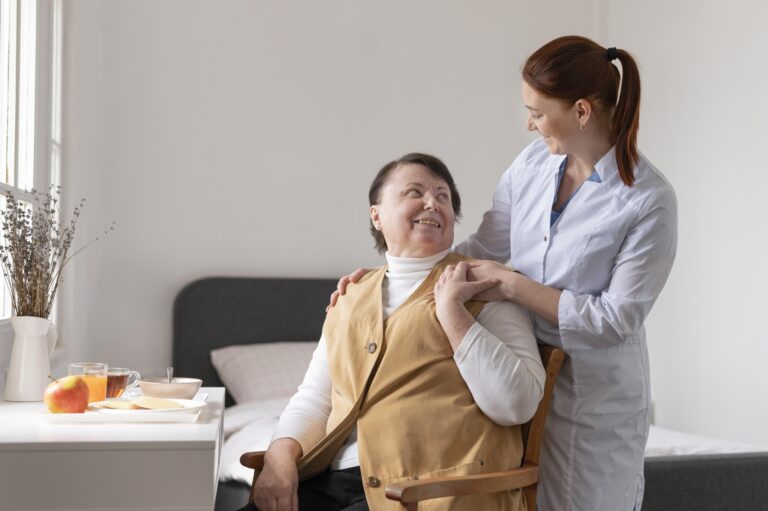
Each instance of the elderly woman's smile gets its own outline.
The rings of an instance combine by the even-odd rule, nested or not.
[[[389,254],[396,257],[426,257],[437,254],[450,248],[453,242],[455,217],[451,199],[451,191],[447,183],[423,165],[407,163],[400,165],[391,172],[381,190],[378,202],[371,207],[371,219],[374,226],[383,234]]]
[[[421,218],[416,220],[413,222],[419,225],[425,225],[432,226],[436,228],[440,228],[441,226],[438,222],[438,221],[426,218]]]

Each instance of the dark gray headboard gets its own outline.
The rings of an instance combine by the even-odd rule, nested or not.
[[[319,339],[329,298],[336,285],[337,279],[238,278],[222,278],[216,277],[194,281],[182,289],[176,297],[173,314],[173,362],[175,375],[202,378],[204,386],[219,386],[223,385],[210,361],[210,350],[230,345],[280,341],[303,341]],[[227,395],[227,404],[232,404],[231,398]]]

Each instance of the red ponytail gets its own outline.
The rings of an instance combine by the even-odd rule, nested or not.
[[[526,61],[522,70],[523,79],[534,89],[548,96],[574,103],[580,99],[589,99],[598,109],[613,110],[611,122],[611,141],[616,147],[616,157],[620,176],[628,187],[634,183],[633,167],[638,163],[637,136],[639,125],[640,81],[637,65],[629,53],[623,50],[608,50],[589,39],[578,36],[564,36],[551,41],[534,52]],[[609,60],[616,56],[621,63],[623,76],[619,73],[618,68]]]
[[[639,109],[641,88],[640,87],[639,71],[635,62],[629,53],[623,50],[618,50],[618,58],[622,66],[622,75],[620,96],[612,117],[612,132],[616,149],[616,156],[620,175],[626,185],[630,186],[634,183],[633,167],[638,163],[637,135],[639,128]]]

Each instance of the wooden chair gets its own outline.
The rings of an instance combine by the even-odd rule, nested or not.
[[[522,489],[526,498],[528,511],[536,511],[536,493],[539,474],[539,461],[546,417],[553,393],[555,382],[565,357],[564,352],[557,348],[542,345],[539,349],[546,374],[544,394],[532,419],[521,427],[525,446],[522,467],[509,471],[467,476],[449,477],[410,481],[387,486],[385,490],[386,498],[400,502],[404,511],[417,511],[419,501],[437,498]],[[243,454],[240,459],[241,464],[254,470],[253,486],[263,466],[264,452],[249,452]]]

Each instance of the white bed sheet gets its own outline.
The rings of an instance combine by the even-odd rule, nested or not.
[[[727,440],[681,432],[651,425],[645,452],[646,457],[670,456],[675,455],[714,454],[754,452],[768,451],[768,446],[761,446]]]
[[[235,405],[224,411],[224,426],[225,442],[222,450],[219,481],[239,481],[250,485],[253,475],[252,471],[240,465],[239,458],[245,452],[266,450],[279,417],[291,397],[280,397],[267,400]],[[646,457],[697,454],[712,454],[768,451],[768,446],[760,446],[680,432],[655,426],[651,426],[646,449]]]

